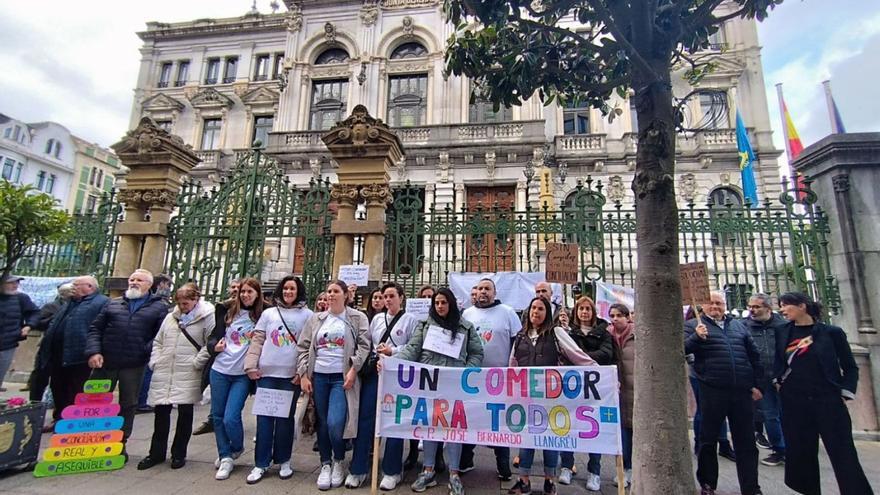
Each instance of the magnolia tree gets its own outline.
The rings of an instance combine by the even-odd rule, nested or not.
[[[38,191],[31,185],[18,186],[6,180],[0,180],[0,270],[3,276],[9,275],[18,261],[30,246],[62,239],[67,233],[69,214],[58,209],[54,198]]]
[[[515,105],[535,94],[546,103],[586,103],[613,117],[621,111],[608,103],[614,93],[622,97],[632,91],[638,120],[637,162],[632,188],[635,194],[637,242],[636,306],[637,322],[634,427],[634,491],[646,494],[693,494],[695,487],[688,436],[682,331],[681,290],[679,281],[678,214],[674,191],[674,164],[677,131],[682,125],[681,113],[672,93],[671,71],[682,67],[692,83],[713,68],[711,62],[693,56],[708,46],[708,39],[724,21],[738,17],[763,19],[779,0],[445,0],[445,14],[457,29],[449,41],[446,57],[447,71],[472,78],[479,93],[498,106]],[[577,19],[578,28],[562,27],[563,21]]]

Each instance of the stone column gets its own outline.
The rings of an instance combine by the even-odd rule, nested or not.
[[[118,198],[125,206],[125,221],[118,224],[115,232],[120,238],[112,277],[107,279],[107,288],[112,291],[125,291],[127,278],[135,268],[144,268],[156,274],[163,271],[167,244],[167,226],[184,178],[199,161],[191,147],[185,144],[181,138],[158,128],[152,120],[144,117],[138,126],[112,147],[122,162],[129,170],[124,187],[119,191]]]
[[[350,116],[322,136],[322,140],[339,166],[337,170],[338,183],[334,187],[334,193],[349,202],[345,206],[341,200],[337,219],[332,222],[331,231],[336,237],[336,249],[334,253],[334,274],[338,274],[338,266],[351,263],[353,251],[353,236],[365,235],[364,264],[370,265],[369,278],[371,284],[381,282],[384,259],[385,208],[391,200],[388,171],[404,156],[402,146],[397,136],[382,122],[370,116],[365,106],[357,105]],[[354,213],[359,190],[367,205],[367,217],[365,221],[354,221]]]

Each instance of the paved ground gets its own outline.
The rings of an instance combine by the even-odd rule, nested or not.
[[[253,443],[248,441],[246,453],[239,459],[231,478],[225,481],[215,481],[213,463],[216,453],[213,435],[196,436],[190,443],[188,464],[180,470],[171,470],[167,463],[145,471],[136,470],[136,463],[147,453],[152,426],[152,414],[137,416],[133,435],[128,448],[132,461],[120,471],[36,479],[29,472],[0,474],[0,493],[7,495],[32,494],[151,494],[209,494],[258,493],[265,495],[294,493],[301,494],[318,494],[315,484],[319,467],[318,455],[310,450],[315,437],[306,437],[297,443],[293,459],[295,474],[290,480],[281,480],[274,470],[257,485],[246,485],[245,478],[253,465]],[[462,477],[468,495],[504,495],[512,482],[503,483],[495,480],[493,451],[478,447],[477,469]],[[880,442],[857,442],[862,462],[875,489],[880,489]],[[773,468],[761,465],[760,470],[761,485],[765,494],[794,494],[782,484],[782,467]],[[720,459],[721,476],[718,495],[738,494],[734,464],[724,459]],[[586,476],[586,456],[577,456],[578,472],[572,485],[558,489],[561,495],[591,495],[584,487]],[[612,495],[617,493],[611,482],[615,467],[613,457],[607,457],[603,460],[602,495]],[[839,493],[824,450],[821,454],[825,494]],[[409,484],[414,480],[416,472],[409,472],[395,493],[410,494]],[[253,439],[255,428],[254,417],[245,413],[246,436]],[[425,493],[429,495],[443,495],[447,494],[444,475],[441,484]],[[207,407],[196,407],[196,423],[207,415]],[[6,384],[11,390],[0,395],[3,399],[16,394],[17,384]],[[370,489],[350,490],[340,488],[326,493],[358,492],[365,495]],[[539,492],[543,481],[538,477],[533,477],[532,484]],[[47,444],[48,436],[43,437],[43,446]],[[249,403],[245,408],[246,413],[250,411]]]

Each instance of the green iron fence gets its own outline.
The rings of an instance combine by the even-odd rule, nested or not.
[[[234,167],[218,186],[206,188],[194,180],[186,181],[177,199],[177,212],[168,227],[169,242],[166,259],[166,269],[177,287],[187,282],[195,282],[209,299],[216,301],[224,296],[230,279],[249,276],[267,283],[282,276],[272,271],[275,266],[284,267],[283,272],[295,271],[302,276],[311,301],[329,277],[332,261],[333,241],[330,231],[330,182],[313,181],[299,189],[292,184],[275,162],[257,150],[240,154]]]
[[[115,260],[117,241],[115,234],[116,225],[122,219],[122,207],[116,200],[114,191],[104,194],[96,211],[92,213],[78,213],[71,216],[70,235],[60,242],[31,246],[17,263],[13,271],[16,275],[55,277],[63,277],[83,275],[94,275],[101,283],[106,276],[111,274]]]
[[[579,245],[581,290],[589,291],[593,282],[600,281],[634,287],[637,267],[635,211],[616,203],[608,204],[600,183],[589,179],[579,184],[559,209],[529,207],[520,211],[493,204],[478,204],[455,209],[449,205],[425,204],[423,188],[408,183],[394,191],[394,201],[387,214],[385,279],[400,282],[411,296],[422,284],[445,285],[450,272],[544,271],[544,247],[547,242],[571,242]],[[755,206],[728,204],[689,205],[680,210],[679,231],[680,259],[682,263],[705,261],[710,271],[710,285],[726,292],[730,309],[744,309],[749,295],[756,292],[775,294],[791,290],[805,291],[836,313],[840,302],[836,283],[831,273],[828,258],[828,219],[816,204],[816,196],[811,190],[791,191],[786,186],[778,201],[767,201]],[[458,197],[455,204],[468,204]]]

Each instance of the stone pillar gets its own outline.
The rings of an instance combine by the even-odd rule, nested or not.
[[[817,194],[817,202],[828,215],[830,231],[829,255],[832,273],[839,285],[841,300],[841,314],[834,317],[834,323],[845,330],[861,371],[856,401],[850,407],[855,430],[878,430],[880,405],[880,339],[877,332],[877,323],[880,319],[880,299],[876,298],[880,290],[880,231],[875,227],[880,221],[880,194],[875,186],[880,180],[880,133],[832,134],[807,148],[792,164],[795,170],[813,179],[812,188]]]
[[[120,238],[112,277],[107,279],[107,288],[114,292],[125,291],[127,278],[135,268],[144,268],[156,274],[163,271],[167,244],[167,226],[184,178],[199,161],[191,147],[185,144],[181,138],[158,128],[152,120],[145,117],[134,130],[130,131],[121,141],[111,146],[121,161],[129,170],[124,187],[119,191],[118,198],[125,206],[125,220],[117,225],[116,233]]]
[[[357,105],[350,116],[325,134],[322,140],[339,166],[337,170],[338,183],[334,187],[334,195],[341,201],[337,219],[331,224],[331,231],[336,237],[336,249],[334,253],[334,274],[338,274],[338,266],[351,263],[353,251],[353,239],[355,235],[365,235],[364,264],[370,265],[369,278],[371,284],[381,282],[384,259],[385,209],[392,197],[389,185],[389,171],[403,156],[402,146],[397,136],[382,122],[370,116],[365,106]],[[366,201],[367,217],[365,221],[355,221],[354,214],[358,193]]]

